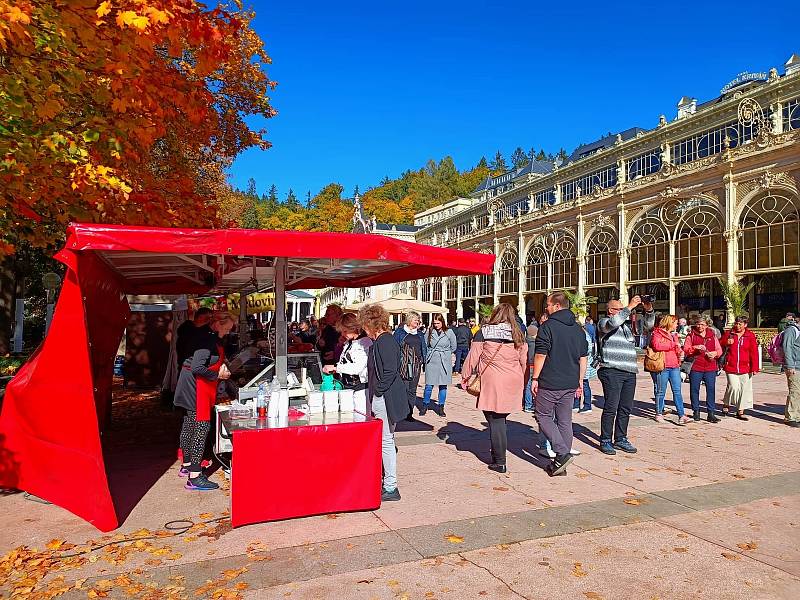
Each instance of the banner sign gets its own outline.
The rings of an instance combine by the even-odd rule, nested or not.
[[[259,293],[246,295],[247,301],[247,314],[252,315],[275,310],[275,297],[274,293]],[[227,310],[238,315],[240,311],[239,294],[232,294],[227,297]]]

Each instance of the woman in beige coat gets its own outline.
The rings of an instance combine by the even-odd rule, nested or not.
[[[527,364],[527,346],[524,335],[518,324],[514,307],[507,303],[500,303],[493,311],[488,321],[474,337],[464,366],[462,370],[463,376],[462,387],[466,389],[470,379],[468,375],[474,372],[481,375],[481,388],[476,407],[483,411],[487,421],[490,435],[492,463],[487,468],[502,473],[506,472],[506,454],[507,442],[506,419],[511,412],[520,409],[520,400],[523,389],[525,372]]]

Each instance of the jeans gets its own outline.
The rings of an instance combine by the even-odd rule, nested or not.
[[[509,413],[496,413],[492,411],[483,411],[485,417],[488,425],[490,437],[492,462],[495,464],[506,465],[507,435],[506,419]]]
[[[446,400],[448,385],[438,385],[438,403],[440,407],[444,406]],[[433,385],[425,385],[423,397],[423,405],[427,407],[430,403]]]
[[[656,372],[650,372],[651,378],[653,382],[653,399],[657,398],[658,394],[659,386],[659,379],[660,373]]]
[[[563,390],[547,390],[539,388],[536,399],[536,417],[540,430],[551,443],[554,452],[558,455],[564,455],[569,453],[572,445],[572,402],[575,393],[575,389]]]
[[[589,379],[583,379],[583,411],[592,410],[592,400],[593,398],[591,389],[589,383]],[[576,397],[573,403],[573,409],[580,409],[580,399]]]
[[[383,488],[391,492],[397,488],[397,454],[394,437],[395,425],[389,422],[384,396],[374,396],[372,402],[372,409],[375,417],[382,420],[382,461],[384,474],[383,475]]]
[[[604,396],[604,405],[601,420],[601,442],[611,442],[613,433],[613,441],[617,442],[627,437],[629,419],[633,404],[636,386],[636,373],[606,367],[600,369],[598,376],[602,384]]]
[[[455,357],[454,372],[460,373],[465,360],[467,356],[469,351],[469,347],[457,347],[454,353]]]
[[[523,408],[527,410],[532,410],[534,405],[533,395],[531,390],[532,376],[533,369],[529,367],[528,372],[527,384],[524,386],[523,395]]]
[[[679,367],[666,368],[658,374],[658,386],[656,392],[656,414],[660,415],[664,413],[665,407],[665,400],[667,384],[671,387],[673,399],[680,419],[684,416],[684,407],[681,388],[681,372]]]
[[[690,387],[690,396],[692,408],[695,415],[699,415],[700,409],[700,387],[701,381],[705,382],[706,388],[706,406],[709,417],[715,413],[715,384],[717,375],[717,371],[697,371],[693,370],[689,373]]]

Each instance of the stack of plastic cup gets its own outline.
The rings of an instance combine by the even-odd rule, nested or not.
[[[351,389],[344,389],[339,391],[339,410],[342,412],[353,412],[355,407],[354,406],[354,391]]]
[[[324,392],[313,391],[309,393],[309,414],[320,414],[324,412]]]
[[[324,413],[339,412],[339,392],[335,390],[323,392],[324,404]]]

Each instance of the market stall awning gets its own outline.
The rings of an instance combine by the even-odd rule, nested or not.
[[[246,293],[286,288],[359,287],[430,277],[492,273],[494,256],[419,245],[376,235],[242,230],[181,229],[78,224],[69,227],[65,246],[56,257],[68,267],[47,339],[6,388],[0,419],[0,486],[22,489],[59,505],[106,531],[116,528],[119,521],[108,483],[100,435],[109,418],[114,357],[130,314],[126,294]]]

